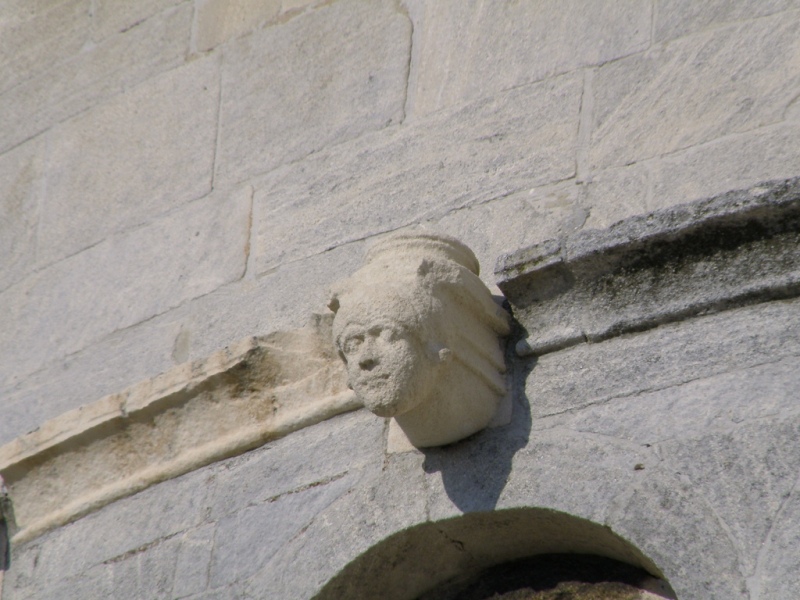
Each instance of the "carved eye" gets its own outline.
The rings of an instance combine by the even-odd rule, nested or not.
[[[364,338],[361,334],[356,336],[351,336],[345,339],[342,345],[342,350],[346,355],[351,354],[358,351],[364,340]]]

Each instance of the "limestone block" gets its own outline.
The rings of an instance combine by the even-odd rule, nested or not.
[[[214,554],[210,569],[210,587],[215,588],[251,577],[267,564],[277,551],[305,527],[322,511],[352,488],[356,480],[356,475],[348,475],[335,480],[250,506],[218,522],[215,539]]]
[[[452,236],[462,241],[473,250],[480,264],[492,264],[508,247],[523,247],[572,232],[581,226],[586,218],[586,213],[582,207],[582,186],[576,184],[574,179],[561,183],[531,188],[489,202],[471,205],[449,212],[438,218],[435,217],[412,226],[401,231],[437,232]],[[495,288],[493,275],[485,271],[480,275],[490,289]]]
[[[688,478],[696,489],[702,492],[727,527],[740,550],[744,573],[755,573],[761,548],[769,534],[778,523],[780,509],[793,490],[800,468],[800,448],[796,442],[800,433],[800,415],[796,414],[792,417],[784,416],[748,422],[730,431],[709,433],[698,439],[684,439],[680,441],[668,441],[660,445],[661,455],[681,473]],[[752,394],[751,401],[758,402],[764,395]],[[795,394],[798,387],[798,379],[794,378]],[[751,395],[755,386],[749,385]]]
[[[486,427],[497,412],[498,402],[505,394],[505,364],[499,338],[510,332],[509,316],[492,298],[488,290],[478,277],[478,262],[471,250],[453,238],[429,234],[421,235],[397,234],[374,245],[366,256],[365,265],[348,279],[334,285],[329,306],[335,313],[333,339],[348,372],[348,385],[369,410],[381,417],[393,417],[414,446],[425,447],[445,445],[462,439]]]
[[[24,81],[49,69],[54,65],[77,54],[89,39],[90,11],[90,0],[69,0],[58,2],[14,2],[10,0],[4,4],[0,18],[0,94]]]
[[[92,36],[95,41],[100,41],[116,33],[124,32],[139,26],[145,21],[152,18],[159,18],[160,13],[182,2],[184,0],[139,0],[135,2],[124,0],[93,0],[92,9]]]
[[[180,550],[178,554],[172,591],[174,597],[179,598],[204,591],[208,584],[208,576],[214,543],[215,524],[207,524],[191,530],[182,535],[180,539]]]
[[[110,237],[89,249],[35,273],[0,295],[1,312],[15,316],[0,332],[0,361],[3,379],[13,376],[20,378],[50,361],[81,349],[118,329],[128,327],[240,278],[244,270],[249,232],[250,193],[245,191],[223,201],[213,196],[193,202],[141,228]],[[23,348],[16,340],[28,340]]]
[[[126,556],[121,556],[112,563],[112,595],[115,600],[138,600],[144,598],[170,598],[176,573],[176,566],[177,558],[180,547],[180,538],[174,537],[163,540],[158,543]]]
[[[800,7],[799,3],[795,0],[709,0],[702,2],[695,2],[691,0],[657,0],[654,21],[654,41],[663,41],[689,34],[702,29],[731,22],[742,21],[766,16],[789,9]]]
[[[800,12],[792,12],[715,29],[656,47],[645,53],[616,61],[599,68],[594,78],[594,120],[589,157],[594,168],[622,165],[696,145],[728,134],[745,131],[780,121],[787,106],[795,99],[800,88],[800,39],[796,34],[800,21]]]
[[[745,308],[695,319],[689,328],[678,322],[636,335],[602,341],[603,361],[597,361],[594,355],[595,345],[582,345],[565,351],[542,356],[537,360],[536,377],[526,383],[528,397],[537,399],[530,407],[534,418],[555,414],[593,404],[601,404],[611,398],[629,396],[650,389],[664,388],[689,381],[773,361],[778,356],[800,354],[800,301],[795,300]],[[652,416],[658,420],[665,414],[676,414],[653,409]],[[607,430],[608,435],[620,435],[619,431]]]
[[[410,47],[410,21],[390,4],[343,1],[304,14],[286,23],[264,29],[228,45],[225,52],[217,173],[221,182],[240,181],[253,174],[269,171],[281,164],[291,162],[329,146],[402,120]]]
[[[800,565],[800,558],[795,550],[797,537],[797,524],[800,520],[800,496],[796,483],[795,488],[785,501],[777,515],[769,535],[765,540],[758,567],[750,583],[754,596],[759,592],[759,597],[775,600],[794,597],[800,594],[800,581],[797,576]]]
[[[795,177],[800,173],[800,148],[796,142],[800,131],[800,123],[783,123],[714,141],[672,154],[658,161],[652,166],[653,189],[649,209],[655,209],[671,206],[736,189],[751,187],[768,180]]]
[[[174,207],[205,195],[210,191],[213,166],[218,94],[219,68],[217,56],[196,61],[153,78],[70,120],[54,129],[51,137],[47,196],[43,205],[37,257],[40,264],[47,264],[92,245],[113,233],[148,221]]]
[[[0,179],[3,183],[3,191],[0,197],[0,284],[0,292],[28,274],[35,267],[36,234],[39,218],[39,208],[44,191],[45,178],[46,142],[44,138],[36,138],[0,156]]]
[[[650,40],[651,3],[640,0],[604,0],[588,4],[579,0],[507,3],[448,0],[423,3],[415,13],[415,62],[409,100],[413,116],[420,116],[442,108],[573,70],[586,65],[600,64],[647,48]]]
[[[652,198],[650,164],[637,163],[624,167],[607,169],[593,173],[590,181],[584,185],[584,204],[588,213],[585,225],[586,229],[598,229],[608,227],[626,218],[646,213],[661,206],[653,206]],[[672,181],[673,185],[678,186],[682,182]]]
[[[440,112],[414,124],[365,135],[353,141],[320,152],[300,162],[284,167],[255,183],[256,236],[254,244],[256,273],[266,272],[287,261],[321,252],[339,245],[444,214],[452,210],[573,177],[578,117],[583,77],[572,74],[517,89],[452,110]]]
[[[3,116],[3,128],[0,134],[0,153],[103,100],[183,62],[188,49],[192,10],[190,4],[183,4],[121,34],[112,36],[95,45],[87,46],[83,51],[40,74],[0,94],[0,112]]]
[[[195,0],[195,14],[192,35],[192,49],[196,52],[205,52],[230,39],[240,36],[277,17],[281,10],[282,4],[281,0]]]

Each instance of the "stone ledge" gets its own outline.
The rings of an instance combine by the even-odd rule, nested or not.
[[[793,297],[800,294],[800,178],[779,181],[623,220],[604,230],[587,230],[501,256],[495,270],[499,286],[514,307],[514,315],[527,330],[529,338],[518,343],[517,350],[520,355],[543,354],[586,341],[597,341],[697,315],[768,300]]]
[[[311,326],[303,329],[244,339],[203,360],[183,364],[157,377],[64,414],[0,448],[0,473],[8,489],[14,514],[6,514],[14,530],[12,542],[19,545],[49,530],[70,522],[116,500],[218,460],[248,451],[270,440],[345,412],[361,408],[352,391],[347,389],[345,372],[330,342],[331,316],[317,316]]]

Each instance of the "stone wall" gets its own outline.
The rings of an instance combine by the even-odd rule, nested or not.
[[[683,203],[800,175],[800,3],[793,0],[538,0],[527,2],[300,0],[7,0],[0,13],[0,446],[53,418],[249,336],[300,327],[326,304],[328,285],[356,270],[367,243],[391,231],[419,229],[455,235],[475,251],[493,287],[492,267],[500,254]],[[526,359],[515,358],[516,402],[512,423],[447,450],[385,454],[384,422],[360,412],[334,418],[242,455],[166,481],[15,549],[2,592],[5,598],[308,598],[363,551],[408,527],[476,511],[545,507],[608,526],[643,552],[682,598],[784,599],[800,595],[798,558],[792,551],[800,500],[797,490],[798,301],[781,299]]]

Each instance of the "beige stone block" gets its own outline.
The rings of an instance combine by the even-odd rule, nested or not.
[[[92,18],[93,16],[92,31],[93,38],[98,41],[116,33],[127,31],[139,25],[150,18],[158,18],[159,13],[185,1],[183,0],[137,0],[133,2],[129,0],[93,0]]]
[[[650,41],[651,3],[643,0],[605,0],[590,2],[579,0],[549,0],[534,2],[522,2],[445,0],[423,3],[411,13],[415,18],[415,58],[409,95],[410,116],[423,115],[441,108],[576,69],[582,66],[600,64],[647,48]]]
[[[240,181],[250,175],[269,171],[281,164],[291,162],[329,146],[402,120],[410,46],[411,24],[392,4],[343,1],[301,15],[284,24],[268,28],[231,43],[225,48],[217,175],[220,181]]]
[[[90,13],[90,0],[63,0],[59,2],[37,2],[32,0],[22,4],[9,1],[0,8],[0,93],[9,89],[67,59],[78,53],[89,39]]]
[[[623,59],[601,67],[594,78],[594,127],[591,138],[590,160],[595,168],[623,165],[686,148],[728,134],[745,131],[780,121],[787,107],[800,93],[800,10],[682,38],[643,54]]]
[[[0,180],[3,190],[0,196],[0,292],[30,272],[35,264],[36,232],[39,220],[39,209],[44,189],[45,178],[46,140],[42,136],[24,144],[0,156]]]
[[[196,52],[205,52],[228,40],[242,35],[277,17],[281,10],[281,0],[195,0],[195,13],[192,36],[192,50]]]
[[[249,188],[227,197],[210,196],[191,203],[143,227],[110,237],[93,247],[35,273],[0,295],[0,313],[6,315],[7,326],[0,329],[0,361],[3,386],[10,375],[20,379],[47,363],[86,347],[116,330],[128,327],[159,314],[241,277],[245,267],[249,228],[251,196]]]
[[[644,214],[653,208],[650,204],[651,186],[652,188],[650,171],[646,162],[628,166],[604,170],[593,174],[591,181],[585,185],[585,205],[589,214],[585,225],[586,229],[604,229],[626,218],[639,214]]]
[[[665,41],[717,25],[761,17],[785,10],[800,7],[798,0],[706,0],[699,2],[692,0],[655,0],[654,37],[656,41]]]
[[[103,100],[183,62],[188,51],[192,11],[192,6],[184,4],[121,34],[112,36],[95,45],[86,47],[79,53],[0,95],[0,113],[3,117],[3,127],[0,131],[0,153]]]
[[[653,193],[649,208],[654,210],[720,194],[731,190],[744,189],[766,181],[800,176],[800,146],[797,142],[800,131],[800,123],[782,123],[751,132],[718,140],[671,155],[655,163],[653,169]]]
[[[376,132],[316,154],[303,161],[281,168],[256,183],[255,211],[254,272],[263,273],[283,263],[321,252],[333,247],[443,215],[452,210],[573,177],[575,170],[575,147],[583,78],[579,72],[523,87],[452,110],[440,112],[412,125]]]
[[[207,194],[210,190],[213,167],[219,80],[219,62],[217,57],[208,57],[157,76],[55,128],[51,135],[47,196],[44,203],[40,229],[38,259],[40,264],[47,264],[95,244],[110,234],[147,221],[177,206]]]

